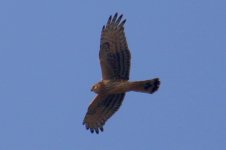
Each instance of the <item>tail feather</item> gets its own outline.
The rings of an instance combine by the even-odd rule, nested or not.
[[[139,81],[131,82],[132,85],[130,90],[133,91],[146,93],[150,93],[151,94],[158,90],[159,86],[160,86],[160,82],[159,78],[156,78],[154,79],[142,81]]]

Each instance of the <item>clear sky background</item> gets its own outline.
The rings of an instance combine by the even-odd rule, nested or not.
[[[126,150],[152,150],[226,150],[226,0],[141,0],[137,1],[107,0],[41,0],[37,1],[25,0],[0,0],[0,150]],[[109,16],[117,12],[122,13],[127,20],[125,29],[128,42],[132,55],[131,80],[150,79],[158,76],[161,80],[161,86],[158,92],[152,95],[132,92],[128,93],[120,110],[106,123],[104,132],[98,135],[89,133],[82,124],[83,119],[89,104],[96,95],[89,90],[92,85],[101,79],[101,75],[98,57],[100,34],[101,28],[106,22]]]

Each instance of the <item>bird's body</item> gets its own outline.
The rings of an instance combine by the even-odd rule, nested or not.
[[[96,93],[97,94],[104,94],[102,95],[111,94],[116,94],[123,93],[127,91],[129,86],[128,87],[129,82],[126,80],[104,80],[100,82],[99,82],[93,86],[94,87],[90,90]]]
[[[92,102],[89,107],[85,117],[82,123],[93,133],[94,131],[99,134],[99,130],[103,132],[103,127],[105,123],[120,107],[127,92],[131,91],[147,93],[151,94],[158,90],[160,83],[159,79],[157,78],[149,80],[139,81],[129,81],[131,55],[129,50],[124,31],[124,25],[126,20],[121,21],[123,15],[118,16],[117,12],[113,17],[110,16],[105,27],[104,25],[101,32],[100,50],[99,53],[100,64],[102,73],[102,81],[99,82],[92,87],[91,91],[95,92],[97,95]]]
[[[92,87],[91,91],[95,92],[97,94],[101,94],[105,95],[112,94],[118,94],[132,91],[139,92],[148,93],[152,93],[158,89],[156,89],[160,83],[158,78],[155,79],[142,81],[133,81],[131,82],[127,80],[104,80],[100,82],[99,82]]]

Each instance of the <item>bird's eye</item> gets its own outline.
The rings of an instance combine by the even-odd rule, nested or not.
[[[96,90],[97,88],[96,84],[95,86],[92,87],[93,90]]]

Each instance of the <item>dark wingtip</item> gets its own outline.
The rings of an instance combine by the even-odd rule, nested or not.
[[[117,26],[117,22],[118,13],[116,12],[112,20],[112,24],[113,23]],[[116,23],[116,24],[115,24],[115,23]]]
[[[121,14],[118,19],[118,20],[122,20],[121,19],[123,16],[123,14]]]
[[[94,129],[90,129],[90,132],[93,133],[94,133]]]
[[[111,15],[108,19],[107,24],[110,24],[112,17]]]
[[[126,23],[126,19],[124,19],[120,24],[120,26],[122,26]]]
[[[99,134],[99,130],[97,129],[95,129],[95,131],[98,135]]]
[[[93,135],[94,131],[96,134],[99,134],[99,130],[100,128],[101,133],[102,132],[104,131],[103,127],[101,127],[98,129],[98,128],[93,129],[95,128],[90,128],[90,131]],[[87,129],[89,129],[88,127]]]
[[[102,127],[100,127],[101,132],[105,131],[104,130],[104,128]]]
[[[159,78],[155,78],[154,81],[155,79],[154,84],[154,86],[152,92],[150,93],[153,93],[159,89],[160,85],[161,82],[160,82]]]
[[[113,18],[114,19],[116,19],[118,15],[118,12],[116,12]]]
[[[102,30],[102,32],[105,28],[105,25],[103,25]]]
[[[121,14],[116,21],[116,25],[118,25],[120,22],[123,16],[122,14]]]

